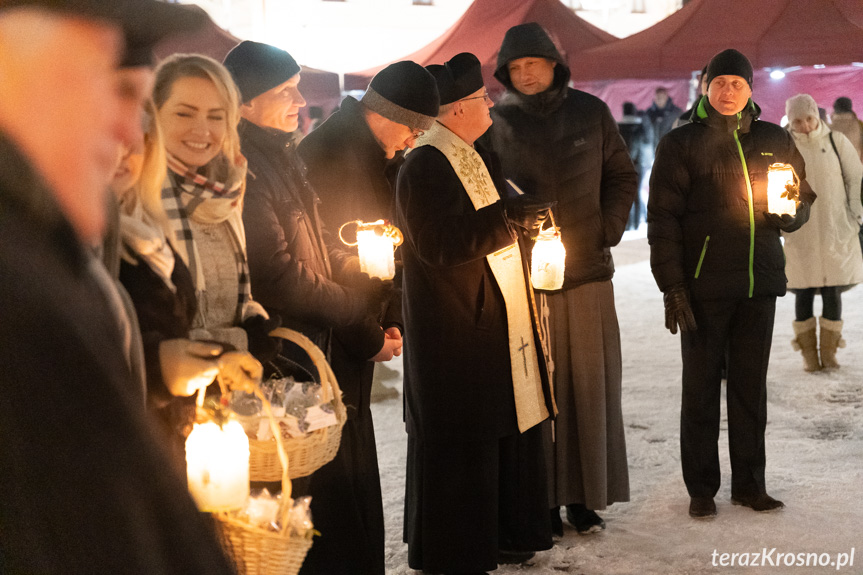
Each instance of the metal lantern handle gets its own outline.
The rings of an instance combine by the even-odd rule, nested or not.
[[[538,232],[538,236],[542,234],[545,229],[552,229],[555,234],[559,232],[559,228],[556,226],[553,215],[553,211],[549,208],[549,215],[548,220],[550,221],[551,227],[549,228],[544,228],[546,222],[544,220],[540,225]]]
[[[352,224],[356,225],[357,231],[373,229],[377,235],[389,238],[392,242],[394,246],[400,246],[403,242],[403,236],[401,231],[396,226],[392,225],[389,221],[381,219],[374,222],[368,223],[359,220],[349,221],[341,225],[338,232],[339,238],[346,246],[352,247],[358,245],[358,240],[351,243],[345,240],[343,236],[343,229],[347,226]]]
[[[356,220],[352,221],[348,221],[341,225],[338,231],[338,235],[343,244],[350,247],[357,246],[359,241],[349,242],[345,240],[342,234],[344,228],[349,225],[354,224],[357,226],[357,232],[360,226],[363,222],[360,220]]]

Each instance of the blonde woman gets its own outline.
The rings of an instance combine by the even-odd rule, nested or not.
[[[278,352],[278,344],[266,335],[279,323],[278,318],[270,320],[262,307],[251,299],[244,230],[241,215],[247,164],[241,154],[237,126],[239,118],[239,94],[231,76],[221,64],[206,56],[178,54],[163,61],[157,69],[153,98],[164,137],[168,172],[161,194],[161,202],[167,214],[175,247],[189,269],[196,294],[198,309],[192,323],[192,338],[215,340],[252,353],[263,363],[272,360]]]
[[[120,217],[121,256],[119,278],[134,304],[141,331],[146,365],[147,403],[167,437],[173,460],[184,471],[184,442],[194,420],[194,399],[190,396],[200,387],[209,384],[220,370],[228,385],[244,385],[251,379],[260,378],[261,366],[247,352],[228,352],[215,359],[222,346],[189,341],[188,337],[197,308],[194,285],[188,269],[173,247],[169,222],[161,203],[161,190],[165,175],[165,153],[153,103],[147,102],[144,112],[143,139],[122,148],[111,188],[119,203]]]

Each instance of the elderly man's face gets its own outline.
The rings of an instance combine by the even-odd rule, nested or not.
[[[525,57],[512,60],[507,64],[511,82],[517,91],[526,95],[533,95],[543,92],[551,87],[554,77],[554,70],[556,62],[545,58],[537,57]]]
[[[471,143],[485,133],[492,124],[492,120],[490,114],[490,108],[494,106],[493,102],[484,87],[458,101],[461,105],[465,120],[464,131],[469,140],[472,137]]]
[[[299,90],[300,74],[296,74],[285,82],[257,96],[241,107],[241,116],[261,127],[272,128],[286,132],[294,132],[299,126],[299,109],[305,106],[306,102]]]
[[[106,23],[27,10],[0,16],[0,75],[3,79],[0,89],[0,126],[20,147],[52,189],[64,213],[81,239],[89,243],[100,242],[105,220],[105,194],[114,170],[119,144],[132,142],[140,124],[140,114],[125,114],[117,73],[117,64],[124,44],[119,28]]]
[[[722,75],[714,78],[710,83],[708,87],[708,99],[711,105],[715,109],[722,115],[734,115],[742,111],[746,105],[752,93],[748,83],[744,78],[734,75]]]
[[[396,153],[407,148],[413,148],[417,138],[424,132],[421,130],[416,130],[402,124],[397,123],[385,118],[381,118],[382,121],[378,123],[377,128],[374,132],[375,136],[385,153],[387,159],[392,159]]]

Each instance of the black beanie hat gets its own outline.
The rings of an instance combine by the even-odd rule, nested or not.
[[[223,63],[231,74],[241,93],[243,103],[247,103],[259,95],[273,88],[282,84],[300,72],[301,68],[289,53],[279,48],[266,44],[247,40],[242,42],[233,48],[226,56]]]
[[[441,105],[449,104],[461,99],[483,88],[484,82],[481,71],[481,64],[477,57],[471,53],[463,52],[455,56],[443,65],[432,65],[425,67],[434,77],[437,83]]]
[[[154,46],[164,39],[184,33],[193,33],[204,27],[209,18],[203,9],[194,5],[183,5],[151,0],[0,0],[0,11],[24,7],[42,8],[50,11],[99,21],[103,20],[120,26],[124,35],[125,49],[120,64],[120,68],[145,67],[152,67],[155,62],[153,51]]]
[[[392,121],[406,126],[412,129],[427,130],[433,125],[438,114],[440,101],[435,78],[422,66],[412,61],[401,61],[389,65],[375,75],[361,101],[369,109]]]
[[[751,90],[753,83],[753,68],[748,58],[740,52],[734,49],[727,49],[713,56],[707,67],[707,84],[708,88],[714,78],[723,75],[732,75],[741,77],[745,79]]]

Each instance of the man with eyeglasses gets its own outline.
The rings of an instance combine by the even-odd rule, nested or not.
[[[596,97],[567,87],[571,75],[568,66],[546,31],[534,22],[509,28],[500,49],[495,76],[508,90],[493,111],[494,125],[486,136],[501,159],[505,176],[513,180],[525,193],[547,201],[558,201],[553,213],[566,249],[565,279],[561,291],[540,293],[540,304],[548,308],[550,353],[553,362],[555,394],[560,411],[553,430],[546,428],[546,439],[551,517],[556,532],[562,535],[563,528],[559,507],[565,504],[567,520],[583,535],[606,528],[597,511],[612,503],[629,501],[629,483],[621,400],[622,377],[620,336],[612,282],[614,267],[610,248],[620,242],[637,191],[638,177],[616,123],[607,106]]]
[[[335,460],[310,477],[309,490],[320,502],[315,512],[315,523],[321,533],[304,564],[302,573],[345,573],[384,574],[384,523],[381,491],[370,402],[373,388],[375,362],[388,361],[402,353],[401,291],[395,289],[375,318],[377,333],[370,338],[367,323],[334,329],[331,341],[331,365],[345,396],[349,419],[342,432],[342,446]],[[418,136],[432,125],[438,112],[439,99],[434,79],[422,66],[409,60],[388,65],[375,76],[361,101],[349,96],[342,101],[341,108],[300,142],[298,152],[308,168],[307,177],[320,198],[318,206],[324,225],[337,231],[342,224],[356,220],[368,222],[392,219],[395,174],[402,160],[402,150],[413,145]],[[372,347],[380,350],[372,359],[365,351]],[[400,271],[392,283],[399,288]],[[385,390],[398,397],[398,392],[380,385]],[[325,496],[327,505],[319,505]]]
[[[527,195],[503,197],[504,186],[497,159],[473,143],[491,126],[490,102],[483,84],[480,61],[472,54],[461,52],[444,65],[428,66],[438,82],[442,106],[436,123],[420,138],[399,172],[396,196],[397,222],[404,232],[403,256],[406,341],[405,405],[408,442],[405,525],[410,567],[430,573],[479,573],[495,569],[499,563],[521,563],[551,545],[540,423],[554,412],[526,270],[526,253],[519,239],[521,231],[535,229],[547,215],[550,204]]]

